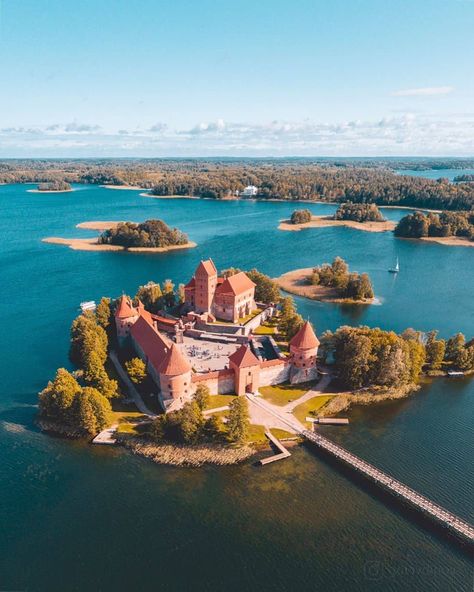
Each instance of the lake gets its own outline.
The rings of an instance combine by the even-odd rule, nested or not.
[[[291,232],[277,231],[278,221],[289,216],[296,205],[279,202],[144,199],[137,191],[118,191],[79,185],[72,194],[27,194],[27,185],[0,186],[2,298],[0,302],[2,379],[0,383],[0,518],[0,590],[158,590],[177,591],[316,590],[467,591],[471,588],[472,565],[464,550],[318,456],[310,447],[298,447],[289,460],[262,468],[248,464],[225,468],[181,469],[157,466],[118,450],[44,436],[33,426],[37,393],[60,365],[68,367],[69,328],[81,301],[130,293],[149,280],[186,282],[201,258],[212,257],[219,270],[231,266],[247,269],[255,267],[274,277],[294,268],[320,264],[342,255],[352,269],[370,274],[381,306],[340,306],[297,299],[299,312],[314,323],[318,334],[343,324],[363,324],[401,331],[409,326],[421,330],[438,329],[444,338],[458,331],[474,336],[474,249],[395,239],[392,233],[371,233],[338,227]],[[349,427],[324,429],[324,433],[472,523],[474,381],[442,379],[423,384],[419,392],[407,400],[351,410]],[[75,225],[86,220],[142,220],[158,217],[187,232],[198,248],[166,254],[131,254],[119,252],[82,252],[40,242],[46,236],[93,236],[93,232],[76,229]],[[332,214],[336,205],[308,204],[313,214]],[[399,220],[407,210],[383,209],[388,219]],[[402,272],[396,276],[386,272],[398,256]]]

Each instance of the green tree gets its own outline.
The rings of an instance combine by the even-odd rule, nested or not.
[[[77,394],[81,391],[81,387],[73,376],[65,368],[59,368],[53,381],[49,381],[47,386],[39,394],[39,413],[43,416],[63,421],[68,421],[70,413],[71,407]]]
[[[445,351],[445,360],[452,363],[457,364],[458,359],[465,345],[465,338],[462,333],[458,333],[447,340]]]
[[[170,279],[166,279],[163,283],[162,288],[163,298],[164,302],[167,307],[173,307],[176,303],[176,296],[174,291],[174,287],[175,287],[173,283]]]
[[[143,304],[146,309],[153,313],[157,313],[162,307],[162,296],[163,296],[161,288],[159,284],[154,282],[150,282],[143,286],[140,286],[135,296],[135,300],[140,300]]]
[[[249,279],[256,284],[255,291],[255,301],[260,302],[267,304],[278,302],[280,298],[280,291],[278,285],[268,276],[255,269],[245,272]]]
[[[93,435],[99,432],[109,425],[111,418],[111,407],[109,402],[98,390],[91,387],[84,387],[74,400],[73,410],[75,426],[88,434]]]
[[[106,362],[107,354],[108,341],[106,331],[97,324],[94,314],[87,313],[78,316],[73,322],[71,328],[71,339],[70,356],[72,361],[78,366],[83,368],[87,366],[89,357],[93,351],[99,356],[102,365]]]
[[[222,420],[219,416],[215,414],[211,414],[206,420],[203,427],[203,438],[209,441],[214,441],[222,439],[224,428]]]
[[[312,218],[312,212],[307,209],[302,209],[298,210],[295,210],[292,214],[290,220],[292,224],[301,224],[310,222]]]
[[[197,386],[196,391],[194,395],[194,399],[198,405],[201,411],[204,411],[207,407],[209,403],[210,399],[210,390],[207,385],[203,383],[199,383]]]
[[[234,443],[243,444],[248,440],[250,423],[247,399],[243,396],[238,396],[231,402],[229,411],[227,424],[228,432],[228,439]]]
[[[133,383],[138,384],[142,383],[145,379],[147,375],[146,366],[142,359],[135,357],[130,360],[125,362],[125,366],[128,374],[130,378]]]
[[[95,312],[95,316],[98,324],[100,326],[104,329],[108,328],[111,322],[111,302],[109,298],[103,297],[100,301],[96,308]]]
[[[426,355],[426,362],[431,370],[439,370],[442,366],[443,361],[445,355],[446,343],[443,339],[437,339],[438,331],[432,331],[428,333],[425,347]]]
[[[204,419],[200,408],[196,401],[192,401],[187,403],[177,412],[179,415],[179,431],[183,442],[187,443],[196,442],[200,435],[200,433],[204,423]]]

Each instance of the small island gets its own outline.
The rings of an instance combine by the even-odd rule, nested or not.
[[[422,212],[418,211],[402,218],[399,222],[394,231],[395,235],[400,238],[409,238],[429,241],[451,246],[474,246],[474,212],[457,212],[443,211],[439,214],[430,212],[426,214]]]
[[[276,281],[282,290],[314,300],[337,303],[370,304],[374,302],[374,292],[369,276],[365,273],[359,274],[354,272],[350,272],[347,264],[341,257],[336,257],[331,264],[324,264],[318,267],[293,270],[282,275]]]
[[[232,267],[219,274],[211,258],[200,262],[192,278],[176,290],[171,280],[140,286],[134,298],[124,295],[114,300],[102,298],[98,304],[87,308],[71,323],[70,359],[77,369],[71,372],[62,367],[39,394],[38,424],[42,430],[72,438],[86,438],[96,444],[119,445],[154,462],[179,466],[226,465],[241,462],[275,441],[298,441],[312,422],[336,414],[354,404],[371,404],[387,399],[405,397],[417,390],[421,376],[474,373],[474,343],[459,332],[447,340],[440,339],[436,331],[425,333],[408,328],[401,335],[376,328],[343,326],[318,338],[310,322],[298,315],[292,296],[280,297],[275,281],[255,269],[245,273]],[[340,258],[331,266],[321,266],[316,273],[341,277],[346,270]]]
[[[30,189],[26,191],[33,193],[58,193],[69,192],[73,191],[71,185],[67,182],[63,180],[55,180],[55,181],[40,183],[38,184],[37,189]]]
[[[171,228],[161,220],[152,220],[141,223],[127,222],[115,222],[91,221],[78,224],[78,228],[103,231],[98,237],[86,238],[72,238],[50,237],[41,240],[46,243],[66,245],[75,250],[98,251],[118,251],[125,250],[131,252],[154,252],[158,253],[181,249],[194,248],[197,244],[190,241],[187,235],[176,228]]]
[[[298,231],[307,228],[312,228],[334,226],[345,226],[356,229],[372,232],[381,232],[393,230],[396,224],[385,219],[378,208],[375,204],[355,203],[343,203],[339,207],[335,214],[331,216],[314,216],[308,209],[295,210],[292,214],[290,220],[283,220],[278,227],[280,230],[293,231]]]

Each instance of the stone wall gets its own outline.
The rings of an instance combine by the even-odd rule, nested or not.
[[[235,393],[235,377],[234,372],[227,370],[223,370],[201,374],[193,374],[192,381],[196,386],[200,383],[204,383],[209,387],[211,394],[230,394]]]
[[[267,361],[260,364],[260,386],[266,386],[283,383],[288,381],[290,377],[290,369],[291,367],[288,361],[280,360],[270,360],[272,361]]]

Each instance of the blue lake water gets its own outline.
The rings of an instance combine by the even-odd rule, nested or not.
[[[297,299],[299,311],[312,320],[319,334],[342,324],[365,324],[400,331],[409,326],[426,331],[436,327],[444,338],[459,330],[474,336],[474,249],[395,239],[392,233],[371,233],[337,227],[290,232],[277,231],[278,221],[289,216],[295,205],[275,202],[149,199],[134,192],[80,186],[71,194],[27,194],[25,185],[0,186],[0,264],[3,296],[0,300],[2,374],[0,384],[0,589],[11,590],[273,590],[469,590],[473,567],[465,553],[448,541],[320,459],[312,449],[300,447],[289,460],[262,469],[250,465],[192,470],[156,466],[119,451],[44,436],[34,428],[36,394],[61,364],[67,366],[68,329],[81,301],[133,292],[148,280],[186,282],[201,258],[212,257],[218,267],[257,268],[273,277],[291,269],[320,264],[340,254],[353,269],[370,273],[381,306],[338,306]],[[349,428],[326,429],[329,436],[472,522],[474,380],[438,380],[426,384],[409,400],[352,410]],[[74,227],[86,220],[142,220],[158,217],[188,233],[199,247],[181,252],[142,255],[112,252],[83,252],[40,242],[46,236],[80,237],[95,234]],[[309,204],[315,214],[330,214],[336,207],[328,204]],[[386,217],[397,221],[407,210],[384,209]],[[402,271],[396,278],[387,272],[398,256]]]
[[[445,169],[439,169],[417,170],[401,170],[395,171],[399,174],[420,177],[424,177],[429,179],[436,180],[440,178],[448,178],[451,182],[454,178],[464,174],[474,175],[474,169],[454,169],[449,168]]]

